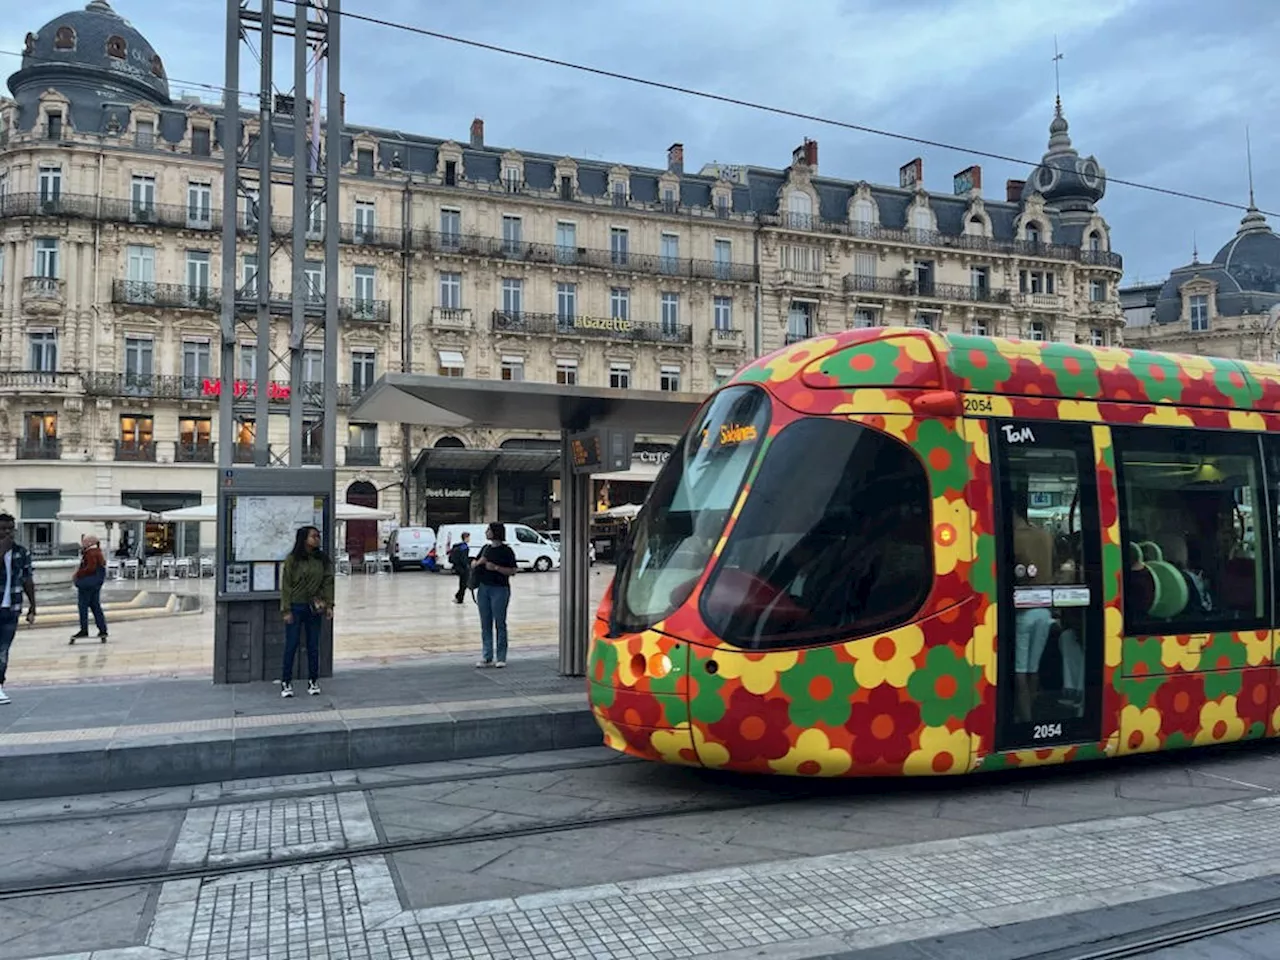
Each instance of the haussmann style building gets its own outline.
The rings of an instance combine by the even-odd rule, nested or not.
[[[323,384],[320,344],[305,353],[302,384],[272,370],[272,398],[285,403],[293,390],[338,392],[338,496],[399,511],[406,486],[409,524],[494,519],[554,525],[558,438],[497,429],[409,431],[406,445],[401,425],[351,422],[345,413],[358,396],[387,371],[658,390],[708,391],[751,357],[803,337],[857,325],[917,323],[944,330],[1097,343],[1117,343],[1123,321],[1116,289],[1122,266],[1097,205],[1106,191],[1103,168],[1073,148],[1059,107],[1042,165],[995,199],[984,198],[978,166],[955,176],[945,192],[928,193],[919,159],[901,168],[896,188],[819,176],[817,142],[805,140],[783,170],[715,163],[687,173],[681,144],[668,148],[665,167],[650,169],[491,146],[479,119],[461,140],[411,136],[343,121],[342,210],[313,206],[305,225],[277,215],[271,229],[283,242],[298,228],[316,240],[304,290],[272,289],[283,308],[273,335],[284,355],[292,297],[316,298],[336,283],[340,298],[339,383]],[[27,34],[22,68],[8,80],[13,99],[0,100],[0,439],[0,508],[18,516],[24,538],[41,554],[74,543],[81,528],[54,520],[59,510],[119,502],[156,512],[198,504],[215,493],[222,217],[235,216],[244,253],[259,228],[252,196],[223,211],[221,105],[171,95],[163,58],[104,0],[95,0]],[[638,502],[670,450],[673,437],[639,437],[631,470],[602,479],[604,501]],[[190,554],[202,549],[200,525],[151,524],[143,537],[150,552]],[[286,186],[273,185],[273,209],[290,210],[291,116],[269,138]],[[341,230],[340,275],[326,278],[319,241],[329,219]],[[250,463],[255,426],[249,404],[237,416],[235,461]],[[237,395],[253,396],[256,352],[242,348],[235,373]],[[351,523],[347,544],[356,554],[379,543],[377,526]],[[242,122],[250,163],[263,141],[256,112]],[[304,431],[304,462],[320,461],[318,419]],[[241,295],[257,296],[252,254],[236,279]],[[289,278],[287,253],[272,275]]]

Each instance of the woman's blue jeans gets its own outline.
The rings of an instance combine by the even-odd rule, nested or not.
[[[319,678],[319,646],[321,627],[321,614],[314,610],[309,603],[291,604],[292,622],[285,625],[286,641],[281,674],[282,683],[292,683],[293,669],[301,633],[305,631],[309,679],[317,682]]]
[[[506,661],[508,644],[507,614],[511,593],[510,586],[501,587],[483,584],[477,587],[476,597],[481,621],[482,655],[484,661],[489,662],[496,660],[502,662]],[[496,652],[494,646],[494,635],[496,627]]]

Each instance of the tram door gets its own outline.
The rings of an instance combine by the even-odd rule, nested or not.
[[[1001,751],[1097,741],[1101,731],[1101,678],[1104,649],[1100,530],[1092,427],[1052,421],[992,421],[989,428],[994,456],[997,528],[998,654],[999,675],[996,749]]]

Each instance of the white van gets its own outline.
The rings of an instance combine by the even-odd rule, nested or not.
[[[512,548],[519,568],[546,571],[558,568],[560,564],[560,553],[558,545],[524,524],[506,523],[505,527],[507,544]],[[470,533],[470,555],[474,558],[485,544],[486,523],[470,523],[466,524],[442,524],[437,532],[437,555],[440,569],[447,569],[447,558],[453,545],[460,540],[462,533]]]
[[[400,527],[392,531],[388,539],[388,554],[393,570],[398,571],[408,568],[434,568],[432,563],[423,564],[426,558],[434,559],[437,535],[430,527]]]

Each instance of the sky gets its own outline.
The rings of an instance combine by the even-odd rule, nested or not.
[[[1034,162],[1045,152],[1053,108],[1055,36],[1061,52],[1061,95],[1076,149],[1096,156],[1109,176],[1244,205],[1248,198],[1245,128],[1250,128],[1257,206],[1280,212],[1280,84],[1270,66],[1280,25],[1273,0],[1117,0],[809,0],[803,7],[781,0],[650,0],[430,3],[419,0],[343,0],[346,11],[831,119]],[[1005,179],[1027,177],[1028,167],[681,95],[349,20],[343,30],[341,71],[348,123],[465,141],[472,117],[483,117],[489,145],[662,168],[670,143],[684,143],[686,171],[714,161],[783,168],[805,136],[818,140],[821,175],[895,185],[899,166],[921,155],[926,189],[950,194],[952,174],[976,162],[982,165],[985,197],[1003,200]],[[1194,246],[1206,261],[1233,236],[1243,211],[1154,193],[1111,182],[1099,209],[1112,229],[1112,247],[1125,257],[1125,283],[1156,281],[1191,259]],[[219,96],[191,84],[222,84],[226,5],[220,0],[110,0],[163,56],[173,91]],[[23,36],[76,4],[63,0],[7,0],[0,35],[0,70],[6,76],[18,68]],[[291,88],[289,53],[281,40],[278,86]],[[246,89],[257,87],[246,66]]]

